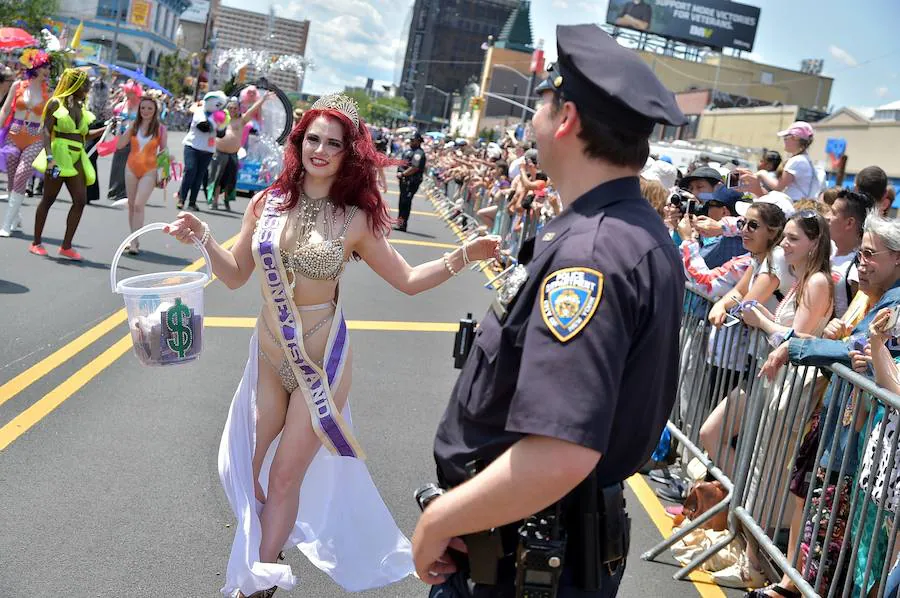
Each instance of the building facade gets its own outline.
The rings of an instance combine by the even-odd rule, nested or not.
[[[60,3],[60,10],[54,18],[67,28],[70,36],[79,23],[84,22],[81,57],[106,63],[111,62],[115,53],[115,61],[118,65],[143,72],[153,78],[162,56],[177,50],[175,36],[181,15],[190,5],[190,0],[68,0]],[[117,51],[113,52],[114,40]]]
[[[258,13],[222,5],[218,10],[214,23],[215,54],[229,49],[248,48],[259,51],[266,50],[275,55],[294,55],[305,56],[310,24],[308,20],[302,21],[275,17],[273,13],[267,14]],[[303,78],[293,71],[270,71],[268,78],[286,92],[302,92]],[[252,83],[260,74],[250,65],[245,74],[245,80]]]
[[[462,92],[466,86],[480,81],[485,52],[482,47],[490,36],[497,38],[513,10],[519,6],[521,0],[414,0],[400,87],[401,94],[409,101],[415,121],[425,123],[444,124],[449,108],[448,94]]]
[[[842,108],[823,120],[813,124],[816,134],[815,142],[809,151],[813,160],[831,164],[825,148],[829,138],[844,139],[846,143],[847,166],[846,173],[853,176],[866,166],[875,165],[881,166],[896,185],[900,176],[900,155],[896,150],[900,137],[900,101],[877,108],[871,116],[851,108]]]

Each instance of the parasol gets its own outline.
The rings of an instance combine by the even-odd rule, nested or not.
[[[98,65],[102,68],[108,69],[134,80],[145,87],[159,90],[167,95],[172,96],[172,93],[165,88],[142,73],[121,67],[117,65],[105,64],[94,61],[88,61],[89,63]]]
[[[6,50],[29,47],[36,47],[38,44],[37,40],[26,31],[20,28],[4,27],[0,29],[0,49]]]

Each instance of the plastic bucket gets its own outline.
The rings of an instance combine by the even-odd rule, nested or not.
[[[199,357],[202,349],[204,302],[204,287],[211,280],[210,259],[206,249],[194,238],[194,243],[205,259],[206,272],[173,271],[139,275],[116,282],[116,273],[119,259],[131,241],[148,232],[165,229],[166,223],[152,223],[134,232],[123,241],[116,252],[111,265],[110,280],[112,292],[123,295],[126,307],[128,325],[132,337],[134,353],[142,364],[149,366],[162,366],[177,365],[193,361]]]

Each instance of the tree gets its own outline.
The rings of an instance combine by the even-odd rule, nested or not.
[[[406,98],[402,97],[384,98],[376,98],[369,106],[369,115],[367,119],[373,123],[386,124],[399,119],[407,120],[409,113],[409,106]]]
[[[182,58],[176,53],[163,55],[161,59],[157,77],[158,82],[175,96],[179,96],[191,93],[192,89],[185,83],[185,79],[191,75],[191,66],[190,61],[186,58]]]
[[[13,0],[11,1],[0,1],[0,26],[9,26],[23,28],[36,37],[44,25],[45,19],[50,16],[56,14],[59,8],[59,0]]]
[[[376,124],[387,124],[392,121],[400,119],[404,120],[408,119],[409,106],[406,99],[402,97],[386,98],[387,97],[372,98],[363,91],[357,90],[345,94],[356,101],[359,107],[359,113],[367,123]]]

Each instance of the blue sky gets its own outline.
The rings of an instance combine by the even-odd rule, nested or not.
[[[869,0],[853,2],[846,0],[747,0],[743,3],[760,7],[761,13],[752,60],[798,70],[803,58],[824,58],[824,75],[835,78],[830,103],[836,108],[843,106],[876,106],[900,99],[900,38],[895,34],[900,18],[900,2],[896,0]],[[277,15],[292,18],[310,18],[311,24],[307,56],[313,59],[318,68],[307,75],[304,92],[319,93],[343,89],[344,85],[361,85],[368,76],[385,83],[393,80],[402,60],[406,36],[403,26],[412,1],[406,0],[260,0],[260,11],[275,5]],[[532,23],[535,39],[543,38],[549,59],[555,58],[555,25],[604,21],[608,0],[533,0],[532,5]],[[224,4],[247,8],[244,0],[225,0]]]

